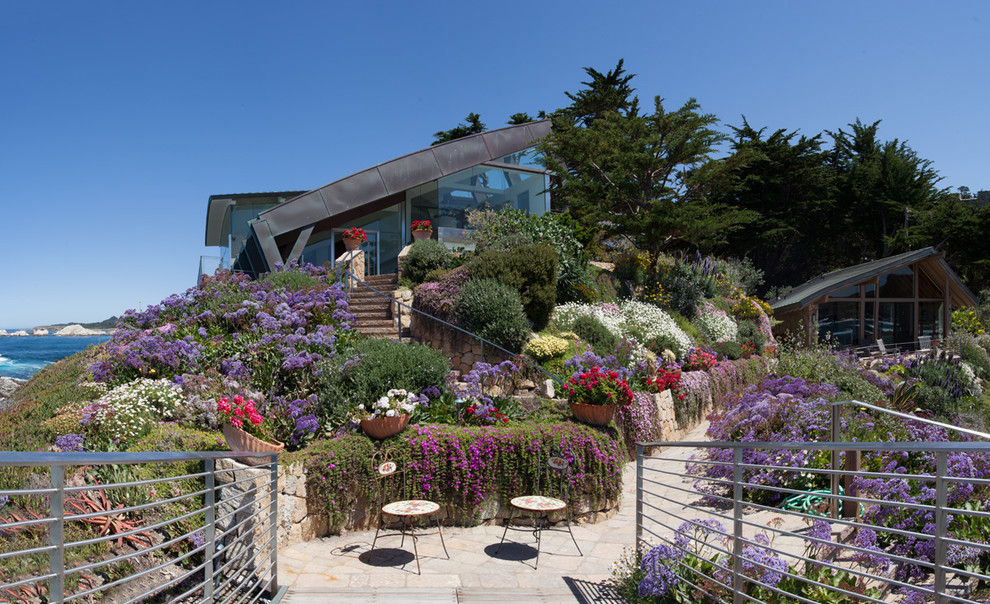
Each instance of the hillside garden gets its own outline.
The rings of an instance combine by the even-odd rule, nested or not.
[[[281,268],[255,281],[225,271],[142,311],[125,312],[111,341],[45,369],[19,392],[13,411],[0,415],[0,445],[4,450],[103,451],[226,450],[220,424],[226,419],[261,438],[286,443],[280,462],[305,464],[309,490],[322,505],[330,531],[350,529],[355,507],[374,500],[373,456],[386,452],[406,468],[402,489],[407,496],[433,499],[449,509],[448,522],[471,524],[481,520],[481,507],[533,489],[540,461],[557,454],[570,461],[574,511],[603,510],[615,504],[621,491],[621,470],[636,442],[665,438],[656,396],[669,391],[678,428],[689,426],[711,412],[710,436],[717,440],[822,440],[822,411],[830,401],[854,398],[981,426],[988,406],[981,379],[990,375],[990,356],[978,309],[957,319],[972,328],[952,340],[962,356],[887,360],[871,370],[826,348],[801,349],[776,342],[766,304],[750,294],[761,275],[748,262],[691,255],[660,256],[618,244],[607,259],[615,269],[590,265],[566,215],[536,217],[513,211],[473,214],[476,250],[454,252],[430,240],[414,243],[403,265],[403,283],[415,289],[415,307],[472,331],[515,354],[511,358],[478,364],[464,376],[450,372],[447,358],[424,344],[364,338],[355,332],[346,294],[331,271],[313,266]],[[861,439],[885,440],[920,437],[909,423],[871,421],[855,416],[844,428]],[[567,401],[619,405],[614,422],[595,427],[573,419]],[[87,469],[94,483],[114,481],[165,477],[168,467]],[[369,438],[361,429],[361,419],[409,415],[409,428],[385,440]],[[0,522],[45,510],[37,500],[16,496],[0,501]],[[550,380],[558,397],[524,401],[512,395],[519,383]],[[153,501],[156,495],[138,488],[105,493],[108,507]],[[1,489],[18,489],[34,480],[28,470],[7,468],[0,477]],[[24,549],[41,537],[25,530],[4,538],[4,550]],[[162,540],[186,533],[192,521],[160,530]],[[172,497],[195,492],[195,485],[178,482],[169,486]],[[158,518],[130,514],[128,527],[153,524]],[[182,542],[172,547],[185,552],[199,545]],[[791,480],[769,471],[766,480]]]

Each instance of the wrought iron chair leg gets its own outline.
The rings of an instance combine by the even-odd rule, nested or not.
[[[435,513],[434,515],[442,545],[447,559],[451,559],[450,558],[449,554],[446,548],[442,532],[442,528],[439,519],[438,513]]]
[[[503,535],[499,545],[495,551],[496,555],[499,551],[501,546],[504,542],[506,534],[512,519],[514,518],[514,509],[510,512],[510,516],[506,522],[504,526]]]
[[[575,538],[571,529],[571,524],[569,516],[569,511],[566,515],[566,525],[569,533],[580,555],[583,557],[583,553],[580,548]]]
[[[411,539],[413,543],[414,549],[414,553],[417,565],[417,574],[421,575],[420,563],[418,556],[417,539],[415,535],[412,523],[412,519],[410,517],[409,522],[409,527]]]
[[[383,514],[380,512],[379,517],[378,525],[376,528],[376,532],[371,549],[370,551],[374,551],[375,547],[383,521]]]
[[[541,542],[543,526],[544,522],[546,518],[546,515],[540,515],[536,520],[536,524],[537,528],[535,532],[536,532],[537,549],[537,555],[534,564],[534,570],[537,570],[540,555],[541,547]]]

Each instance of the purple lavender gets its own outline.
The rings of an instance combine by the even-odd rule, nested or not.
[[[65,452],[79,452],[83,451],[83,446],[84,434],[65,434],[67,435],[58,436],[55,440],[55,446]]]

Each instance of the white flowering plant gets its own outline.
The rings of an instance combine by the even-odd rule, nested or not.
[[[617,305],[612,303],[592,304],[568,303],[555,308],[552,317],[555,326],[559,329],[570,329],[576,320],[583,316],[591,316],[597,319],[616,337],[625,340],[636,340],[644,344],[656,339],[669,343],[671,349],[678,358],[683,358],[693,346],[691,339],[679,326],[671,315],[655,305],[629,299]]]
[[[358,404],[353,416],[356,421],[386,417],[392,417],[411,414],[420,404],[421,397],[404,389],[391,389],[386,394],[369,405]]]
[[[735,320],[723,311],[712,308],[705,308],[700,316],[694,321],[694,325],[713,343],[730,341],[735,340],[738,334],[738,326]]]
[[[180,388],[168,379],[155,380],[148,378],[140,378],[131,382],[115,387],[83,410],[83,415],[80,423],[97,441],[101,440],[119,447],[130,445],[150,432],[152,426],[159,422],[173,419],[176,408],[185,401]]]

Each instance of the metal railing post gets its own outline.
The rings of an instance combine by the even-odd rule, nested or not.
[[[638,552],[641,552],[640,548],[642,543],[643,527],[643,509],[644,487],[644,446],[637,442],[636,471],[636,504],[635,547]]]
[[[838,497],[839,495],[839,480],[837,472],[839,468],[839,464],[838,451],[833,447],[830,452],[831,468],[833,472],[831,476],[831,491],[832,497],[830,503],[830,516],[834,519],[838,519],[839,515]],[[837,405],[832,405],[831,410],[831,440],[833,444],[839,441],[840,433],[840,407]]]
[[[216,537],[216,518],[215,469],[215,459],[208,459],[204,461],[205,481],[205,513],[204,534],[205,544],[204,555],[205,559],[204,572],[204,600],[213,601],[215,580],[214,575],[214,560],[216,553],[215,541]]]
[[[50,507],[49,514],[55,521],[49,527],[49,545],[54,548],[49,553],[49,572],[54,575],[49,581],[49,602],[61,604],[64,600],[64,580],[65,576],[64,551],[64,529],[65,521],[64,498],[64,466],[53,464],[50,468],[50,478],[51,486],[54,491],[50,497]]]
[[[936,452],[937,461],[936,480],[936,507],[935,511],[936,519],[935,544],[934,576],[935,580],[934,591],[936,604],[948,601],[945,597],[946,581],[946,567],[947,545],[945,541],[947,534],[947,519],[946,515],[947,499],[947,487],[945,479],[947,472],[947,451],[941,450]]]
[[[733,596],[733,604],[740,604],[744,601],[743,594],[744,585],[743,564],[743,489],[742,485],[743,479],[743,470],[742,466],[743,458],[743,451],[742,447],[736,447],[734,451],[733,472]]]
[[[277,544],[278,494],[278,454],[272,454],[270,461],[270,469],[269,490],[271,501],[269,520],[270,524],[271,576],[268,589],[270,595],[274,596],[278,591]]]

